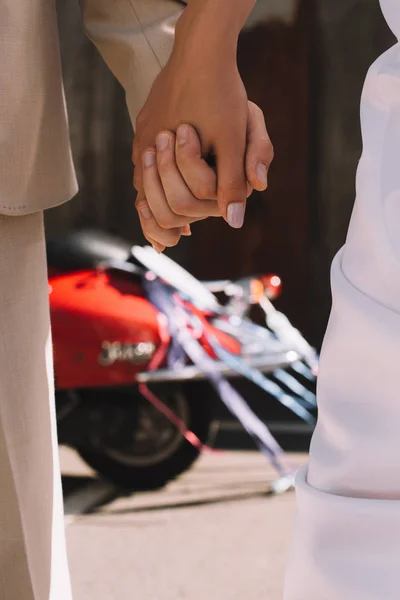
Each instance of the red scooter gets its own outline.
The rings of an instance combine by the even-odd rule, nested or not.
[[[199,447],[188,442],[177,427],[139,392],[138,383],[146,383],[169,410],[205,445],[213,433],[214,411],[207,394],[199,398],[195,382],[205,377],[201,370],[187,361],[172,370],[165,360],[155,370],[151,368],[152,360],[163,345],[174,343],[162,327],[159,312],[146,296],[143,281],[147,273],[155,272],[177,291],[185,305],[201,321],[203,329],[233,356],[241,357],[253,368],[266,373],[276,373],[298,363],[306,355],[278,339],[267,327],[260,327],[243,318],[255,296],[264,298],[268,303],[280,293],[280,281],[278,277],[251,278],[234,283],[228,281],[200,283],[167,258],[158,255],[150,248],[131,247],[123,241],[95,231],[83,231],[48,239],[49,288],[53,333],[56,387],[56,400],[59,442],[75,448],[86,462],[104,477],[127,489],[153,489],[161,486],[190,467],[199,453]],[[238,374],[217,358],[204,335],[199,341],[219,371],[231,378]],[[225,303],[221,305],[216,296],[219,292],[225,296]]]

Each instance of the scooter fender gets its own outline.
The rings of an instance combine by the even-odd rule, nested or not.
[[[53,336],[56,388],[61,390],[91,387],[126,385],[134,384],[138,373],[144,371],[161,341],[156,309],[143,295],[140,284],[130,278],[111,272],[86,271],[52,277],[49,280],[50,304]]]

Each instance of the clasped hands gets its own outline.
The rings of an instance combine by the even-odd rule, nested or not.
[[[218,172],[209,165],[202,155],[200,138],[195,129],[187,123],[179,126],[176,134],[171,131],[162,131],[156,136],[156,145],[147,147],[141,156],[142,172],[136,202],[136,206],[144,236],[159,253],[167,247],[175,246],[182,236],[191,235],[190,224],[208,217],[223,217],[225,207],[222,198],[218,203]],[[238,192],[236,188],[228,190],[239,207],[237,214],[226,208],[229,224],[233,227],[241,227],[244,218],[245,200],[252,193],[253,189],[261,191],[267,187],[267,177],[268,169],[273,158],[273,149],[267,133],[262,112],[256,105],[249,102],[248,135],[245,157],[242,169],[237,175],[245,180],[246,190]]]
[[[210,217],[223,217],[234,229],[243,225],[247,198],[253,190],[264,190],[267,186],[267,173],[273,157],[273,150],[261,109],[249,100],[236,65],[236,43],[226,35],[222,44],[218,41],[218,51],[212,44],[202,45],[204,29],[197,34],[201,24],[197,17],[192,24],[178,24],[174,48],[170,59],[155,81],[145,104],[137,118],[133,157],[135,168],[134,183],[137,193],[136,206],[144,236],[159,252],[178,243],[182,235],[190,235],[190,223]],[[210,156],[215,164],[210,164]]]

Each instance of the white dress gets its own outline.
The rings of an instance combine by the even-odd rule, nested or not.
[[[361,120],[363,139],[363,152],[357,174],[357,196],[346,243],[333,261],[332,271],[333,308],[322,352],[319,384],[319,421],[313,438],[308,466],[300,470],[296,480],[298,511],[285,585],[284,600],[400,600],[400,44],[396,44],[373,64],[368,73],[361,101]],[[382,9],[391,28],[400,38],[400,0],[381,0]]]

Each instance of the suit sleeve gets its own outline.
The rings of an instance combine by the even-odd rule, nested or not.
[[[125,90],[128,109],[134,127],[136,118],[148,95],[155,78],[166,63],[172,50],[175,24],[185,5],[177,0],[80,0],[85,32],[96,46],[107,64]]]

